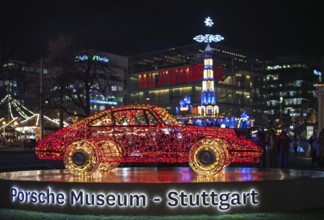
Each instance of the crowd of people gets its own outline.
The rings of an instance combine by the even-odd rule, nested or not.
[[[256,141],[258,145],[262,147],[264,151],[260,163],[263,168],[265,168],[267,163],[267,157],[269,160],[269,165],[271,168],[275,168],[279,167],[285,169],[289,169],[289,159],[290,155],[298,156],[298,148],[300,145],[300,139],[297,133],[290,137],[284,129],[278,134],[273,130],[268,130],[266,133],[263,128],[260,128],[258,132]],[[312,165],[323,167],[324,163],[324,128],[317,137],[316,131],[307,141],[307,143],[309,146]]]
[[[37,143],[37,138],[31,135],[27,136],[28,135],[20,135],[20,136],[14,133],[6,133],[5,135],[1,133],[0,134],[0,148],[15,147],[23,147],[24,150],[29,150],[33,149],[36,145]]]
[[[6,147],[7,144],[10,143],[17,141],[17,138],[15,134],[11,133],[7,133],[3,134],[1,132],[0,137],[0,147]]]

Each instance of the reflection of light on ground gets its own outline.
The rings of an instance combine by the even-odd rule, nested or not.
[[[108,173],[96,172],[89,176],[75,176],[71,174],[66,170],[49,170],[27,171],[21,171],[0,173],[0,179],[10,180],[56,182],[91,182],[114,183],[178,183],[201,182],[235,182],[258,181],[281,180],[307,178],[324,178],[324,172],[305,170],[292,170],[270,169],[246,168],[226,168],[218,174],[213,176],[201,176],[196,174],[188,167],[132,167],[130,168],[118,168]]]
[[[242,180],[243,181],[249,181],[253,180],[253,176],[251,175],[252,173],[252,169],[250,168],[241,168],[239,172],[240,172]]]
[[[252,168],[240,168],[240,173],[244,173],[243,174],[247,173],[251,173],[252,172]]]

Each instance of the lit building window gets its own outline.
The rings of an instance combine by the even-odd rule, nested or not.
[[[279,76],[278,75],[274,75],[270,74],[272,75],[267,75],[266,79],[267,81],[271,81],[274,80],[274,81],[279,79]]]
[[[212,66],[213,64],[213,59],[204,59],[204,65],[207,66]]]

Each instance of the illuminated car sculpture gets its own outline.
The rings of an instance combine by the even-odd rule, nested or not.
[[[180,163],[189,162],[190,167],[198,174],[207,175],[213,175],[219,172],[233,162],[258,163],[263,150],[253,142],[239,135],[235,130],[227,128],[204,127],[190,126],[182,126],[163,108],[157,106],[147,105],[140,105],[136,106],[126,106],[118,107],[103,111],[81,120],[50,135],[42,139],[36,147],[36,153],[39,159],[46,160],[63,160],[65,166],[71,174],[80,175],[88,175],[97,170],[108,172],[117,167],[121,163]]]

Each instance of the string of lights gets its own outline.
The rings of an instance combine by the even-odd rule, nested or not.
[[[0,105],[4,103],[8,97],[10,95],[6,95],[0,102]]]
[[[48,160],[63,160],[66,167],[70,172],[76,175],[87,175],[98,169],[107,172],[114,168],[120,163],[135,163],[139,162],[150,163],[154,162],[163,163],[181,163],[188,162],[192,169],[199,174],[208,175],[216,174],[233,162],[257,163],[258,162],[263,150],[253,142],[238,135],[234,130],[226,128],[214,128],[190,126],[182,126],[163,108],[157,106],[143,105],[118,106],[112,110],[110,109],[104,111],[90,116],[70,126],[64,128],[50,135],[43,138],[36,147],[36,153],[39,159]],[[81,160],[75,161],[77,156],[82,156]]]
[[[35,113],[28,109],[17,101],[18,100],[14,100],[14,102],[18,105],[22,107],[20,108],[22,108],[26,111],[31,114],[35,114]]]
[[[12,119],[13,118],[14,118],[11,107],[11,103],[9,101],[8,104],[9,113]]]
[[[13,106],[14,106],[16,111],[17,111],[19,115],[25,119],[29,117],[29,116],[26,115],[20,108],[15,101],[14,103],[13,101]]]
[[[17,121],[18,117],[14,117],[14,112],[16,112],[24,119],[19,124],[23,124],[35,118],[36,116],[36,122],[34,126],[35,127],[39,126],[40,116],[39,114],[34,112],[30,110],[15,99],[9,94],[0,100],[0,105],[5,103],[6,101],[8,104],[8,110],[10,118],[10,120],[5,126],[1,127],[1,128],[9,126],[12,122]],[[44,118],[58,126],[59,126],[59,122],[50,118],[49,117],[44,115]],[[63,122],[64,127],[69,125],[65,122]],[[5,120],[5,118],[1,118],[0,121]]]

